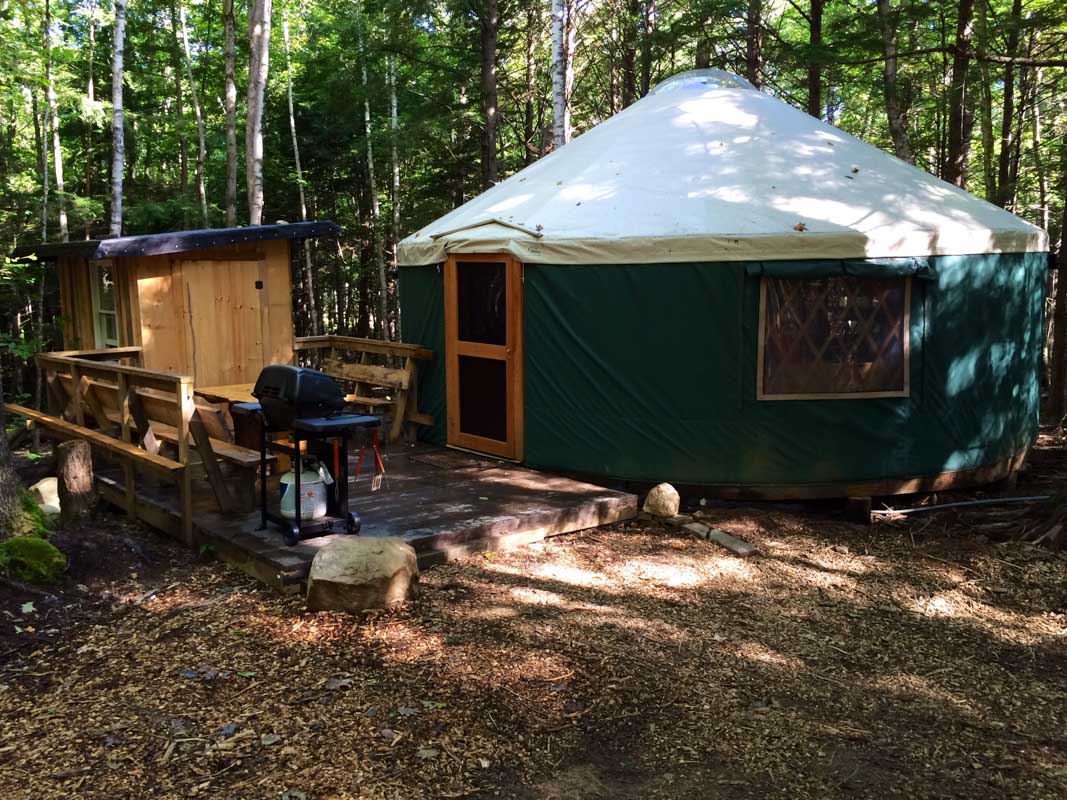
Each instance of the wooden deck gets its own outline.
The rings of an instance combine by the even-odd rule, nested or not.
[[[394,536],[406,539],[418,553],[420,568],[435,565],[464,554],[502,549],[537,541],[547,537],[629,519],[637,514],[636,496],[478,456],[429,446],[400,444],[382,449],[386,478],[379,492],[371,492],[369,475],[365,473],[350,486],[350,507],[359,513],[364,524],[360,536]],[[304,582],[316,551],[340,534],[309,539],[293,547],[286,546],[277,527],[259,530],[259,512],[223,515],[217,510],[211,490],[203,483],[195,493],[193,523],[195,542],[212,547],[220,558],[282,591],[296,591]],[[176,491],[164,483],[157,488],[138,488],[138,517],[176,536],[180,519]],[[97,475],[103,497],[121,505],[124,478],[120,468],[98,463]],[[277,478],[272,479],[269,496],[277,498]]]

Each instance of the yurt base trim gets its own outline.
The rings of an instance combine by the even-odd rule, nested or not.
[[[1006,459],[979,467],[919,477],[886,479],[854,483],[775,484],[747,485],[702,485],[678,483],[674,485],[684,494],[731,500],[780,501],[793,500],[809,500],[854,497],[876,497],[948,491],[988,485],[1009,478],[1019,470],[1025,461],[1028,450],[1024,450]],[[644,483],[629,481],[626,488],[634,490]]]

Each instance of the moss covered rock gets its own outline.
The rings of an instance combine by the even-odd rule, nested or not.
[[[20,580],[41,583],[52,583],[57,582],[67,566],[67,557],[52,544],[39,536],[16,536],[0,542],[0,568],[8,571]]]

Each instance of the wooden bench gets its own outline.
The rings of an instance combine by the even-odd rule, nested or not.
[[[295,346],[296,354],[326,351],[321,357],[320,369],[351,388],[346,400],[371,412],[388,411],[392,418],[388,438],[389,442],[398,442],[406,422],[412,425],[431,425],[434,418],[418,411],[418,362],[433,359],[433,352],[418,345],[342,336],[298,337]],[[402,367],[370,363],[372,356],[384,361],[401,361]]]

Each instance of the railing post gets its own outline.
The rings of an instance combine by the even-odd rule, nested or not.
[[[131,428],[131,416],[129,396],[130,389],[127,377],[123,372],[117,372],[117,389],[121,419],[121,438],[126,443],[132,443]],[[134,468],[129,458],[123,458],[123,466],[126,500],[126,510],[129,517],[133,518],[137,516],[134,476]]]
[[[192,493],[191,484],[192,472],[189,468],[190,458],[190,425],[195,409],[192,377],[182,376],[176,381],[175,390],[179,410],[177,431],[178,447],[178,461],[185,466],[180,479],[180,497],[182,537],[187,545],[193,545]]]
[[[77,364],[70,364],[70,372],[72,383],[72,387],[75,423],[81,427],[85,427],[85,419],[83,405],[83,387],[81,381],[81,372]]]

